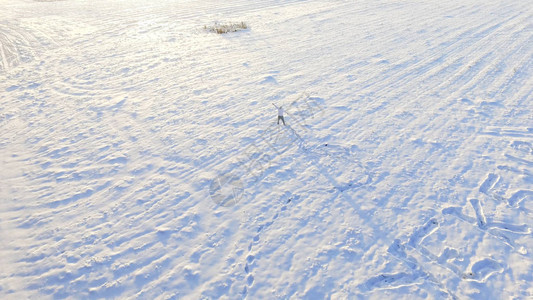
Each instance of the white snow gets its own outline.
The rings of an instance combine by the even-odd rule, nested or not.
[[[530,1],[471,0],[360,0],[356,1],[254,0],[203,1],[197,0],[70,0],[58,1],[2,0],[0,8],[0,299],[85,299],[89,298],[194,299],[533,299],[533,6]],[[205,30],[207,25],[245,22],[249,29],[219,35]],[[284,107],[287,127],[276,125],[277,112],[271,103]]]

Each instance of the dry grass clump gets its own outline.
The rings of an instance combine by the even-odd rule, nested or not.
[[[210,32],[216,33],[219,34],[224,34],[226,33],[239,31],[248,29],[249,27],[245,22],[231,23],[227,23],[225,24],[216,22],[213,26],[204,26],[204,29]]]

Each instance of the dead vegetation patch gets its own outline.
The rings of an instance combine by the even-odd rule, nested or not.
[[[204,26],[204,30],[215,33],[219,34],[223,34],[227,33],[240,31],[249,29],[249,27],[245,22],[241,22],[233,23],[234,22],[227,23],[223,23],[215,22],[215,24],[211,26],[207,26],[207,25]]]

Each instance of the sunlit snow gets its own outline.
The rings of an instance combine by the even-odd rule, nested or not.
[[[331,0],[239,0],[217,1],[183,0],[66,0],[60,1],[0,0],[0,299],[532,299],[533,293],[533,7],[531,1]],[[276,124],[278,111],[272,104],[283,107],[286,126]],[[217,26],[231,30],[217,34]]]

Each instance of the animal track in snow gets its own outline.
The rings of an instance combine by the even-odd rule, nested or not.
[[[511,192],[511,195],[507,197],[498,193],[494,191],[496,187],[501,181],[501,177],[498,175],[490,172],[480,186],[479,191],[495,200],[502,201],[506,201],[510,207],[518,207],[523,200],[529,199],[533,199],[533,190],[520,189],[516,191]],[[527,175],[520,171],[510,167],[503,166],[499,166],[499,169],[512,171],[516,173]]]
[[[409,245],[413,247],[416,247],[423,239],[437,230],[439,225],[438,221],[434,218],[432,218],[424,225],[420,228],[414,232],[409,241]]]
[[[484,214],[480,203],[479,200],[475,199],[470,199],[469,201],[474,209],[475,211],[478,226],[483,229],[486,228],[487,224],[486,218]]]
[[[492,173],[488,173],[487,177],[481,185],[479,189],[479,191],[485,194],[489,194],[490,190],[494,188],[494,187],[498,182],[500,180],[500,176]]]
[[[255,279],[252,273],[257,254],[254,255],[253,252],[254,245],[257,245],[260,241],[262,232],[264,232],[273,225],[280,215],[280,212],[287,211],[287,205],[294,200],[300,197],[297,195],[293,195],[286,193],[283,197],[284,199],[278,213],[277,211],[270,220],[262,224],[257,228],[256,233],[250,242],[248,246],[248,250],[247,255],[245,259],[244,268],[246,281],[241,294],[244,298],[247,295],[248,291],[253,285]]]
[[[510,128],[492,127],[490,128],[489,128],[485,131],[480,132],[480,134],[501,137],[506,137],[533,138],[533,133],[531,130],[518,127],[519,128]]]
[[[513,141],[511,145],[510,146],[514,149],[523,153],[528,154],[532,154],[533,156],[533,147],[532,143],[523,141]]]
[[[501,240],[513,249],[517,249],[519,253],[523,254],[527,253],[526,247],[517,247],[512,239],[501,231],[505,231],[521,235],[527,235],[531,234],[531,228],[526,224],[518,225],[505,223],[495,222],[487,219],[484,214],[479,200],[475,199],[471,199],[469,202],[472,206],[475,212],[476,216],[475,218],[464,214],[461,207],[447,207],[442,210],[443,215],[452,215],[470,224],[477,224],[480,229]]]
[[[434,250],[441,248],[438,244],[442,239],[442,233],[432,236],[440,231],[441,223],[438,218],[434,217],[421,226],[413,230],[412,234],[406,238],[406,243],[397,238],[388,248],[388,253],[397,258],[409,268],[412,272],[401,272],[393,274],[383,274],[370,278],[361,285],[360,289],[364,291],[375,289],[395,288],[406,285],[413,284],[422,279],[432,283],[431,285],[447,297],[457,298],[453,293],[458,291],[457,281],[451,280],[449,276],[465,280],[483,283],[495,274],[502,273],[504,269],[504,264],[492,258],[486,257],[466,265],[464,257],[461,253],[463,251],[447,245],[436,255]],[[462,212],[462,207],[449,207],[442,210],[442,216],[451,215],[477,227],[497,239],[492,241],[501,241],[515,249],[517,249],[513,240],[501,232],[506,231],[522,235],[531,233],[531,229],[526,225],[518,225],[495,222],[485,216],[481,202],[477,199],[469,199],[468,203],[472,206],[476,217],[468,216]],[[499,180],[499,175],[489,174],[479,190],[489,192]],[[526,254],[525,247],[519,247],[517,253]],[[430,246],[428,250],[426,243]]]
[[[360,289],[364,291],[369,291],[374,289],[387,288],[395,288],[408,285],[412,285],[417,284],[421,276],[420,274],[400,272],[393,274],[381,274],[377,276],[371,278],[359,286]]]
[[[533,191],[529,190],[520,190],[516,192],[512,194],[512,195],[508,200],[508,204],[513,207],[515,207],[519,205],[520,203],[521,202],[526,199],[533,200]]]
[[[387,250],[390,254],[398,259],[405,264],[408,268],[412,270],[411,273],[398,273],[393,275],[383,274],[369,279],[360,288],[368,290],[379,288],[395,288],[410,284],[417,284],[417,280],[426,280],[431,283],[431,287],[435,289],[435,293],[441,294],[445,298],[457,299],[453,292],[448,289],[443,282],[442,282],[432,274],[433,268],[431,264],[435,264],[427,257],[428,251],[419,245],[415,248],[406,243],[402,243],[399,239],[395,239],[393,243]],[[426,226],[432,224],[431,219],[423,228],[433,228],[434,225]],[[424,255],[417,251],[417,248],[422,248]],[[447,269],[439,268],[440,274]],[[443,267],[450,269],[444,264]],[[457,273],[455,269],[451,270]]]
[[[492,274],[497,273],[502,273],[503,269],[502,265],[496,261],[487,258],[476,262],[471,266],[471,271],[465,274],[463,278],[468,279],[474,280],[479,282],[483,282],[487,280]]]

